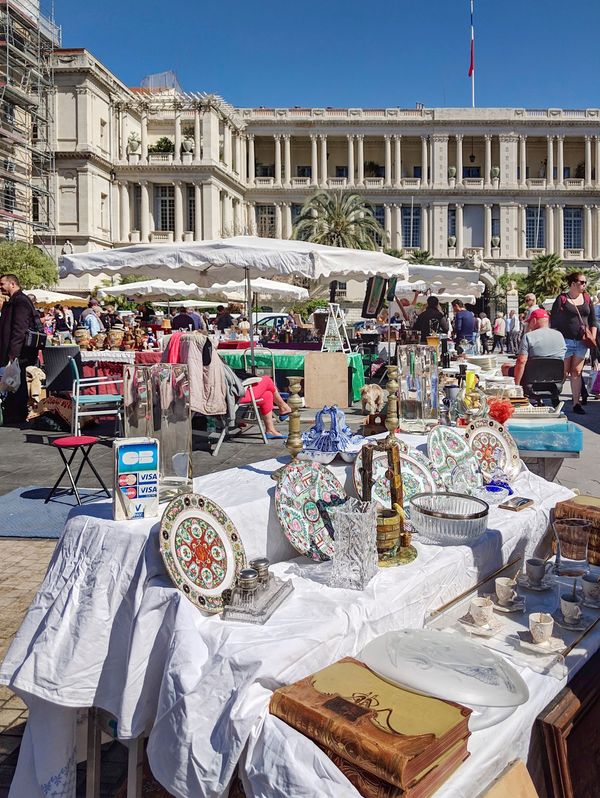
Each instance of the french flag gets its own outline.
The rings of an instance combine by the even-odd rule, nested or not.
[[[475,69],[474,44],[474,0],[470,0],[470,15],[471,31],[470,54],[470,64],[468,74],[469,77],[472,77]]]

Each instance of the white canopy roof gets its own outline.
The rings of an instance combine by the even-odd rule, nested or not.
[[[168,302],[153,302],[154,307],[175,308],[182,308],[203,310],[207,309],[216,308],[220,301],[220,300],[209,301],[197,300],[176,300]]]
[[[25,289],[24,292],[28,295],[34,295],[36,303],[42,305],[46,306],[59,304],[67,306],[85,307],[88,303],[87,299],[73,295],[41,289]]]
[[[163,277],[170,272],[201,285],[207,286],[216,280],[240,279],[242,270],[249,269],[251,277],[280,275],[299,276],[320,281],[343,280],[365,280],[372,276],[409,278],[408,262],[379,252],[326,246],[302,241],[240,236],[209,241],[169,244],[143,244],[117,249],[60,256],[60,275],[94,273],[109,273],[146,274],[153,270]],[[421,267],[410,267],[418,276]]]
[[[307,289],[301,287],[263,278],[256,278],[251,280],[251,289],[252,293],[266,299],[304,300],[309,298],[309,293]],[[223,284],[215,284],[205,292],[211,296],[221,296],[230,301],[244,301],[246,297],[246,281],[230,281]]]
[[[152,280],[100,288],[97,295],[101,298],[109,296],[124,296],[136,300],[151,301],[178,297],[183,298],[199,298],[205,295],[206,291],[200,289],[195,285],[173,280],[152,279]]]

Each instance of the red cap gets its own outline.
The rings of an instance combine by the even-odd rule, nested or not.
[[[548,312],[544,309],[538,308],[530,313],[529,319],[536,319],[536,320],[544,318],[549,318]]]

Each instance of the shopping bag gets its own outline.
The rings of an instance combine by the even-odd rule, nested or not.
[[[0,391],[15,393],[19,389],[21,382],[21,371],[18,359],[15,358],[9,362],[7,366],[5,367],[1,378],[0,379]]]
[[[593,375],[593,380],[590,381],[591,387],[591,393],[596,394],[600,394],[600,371],[596,371]]]

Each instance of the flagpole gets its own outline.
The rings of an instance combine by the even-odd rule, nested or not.
[[[470,65],[469,74],[471,78],[472,108],[475,108],[475,69],[474,46],[474,0],[470,0],[470,10],[471,32],[471,41],[470,45],[471,49],[470,56]]]

